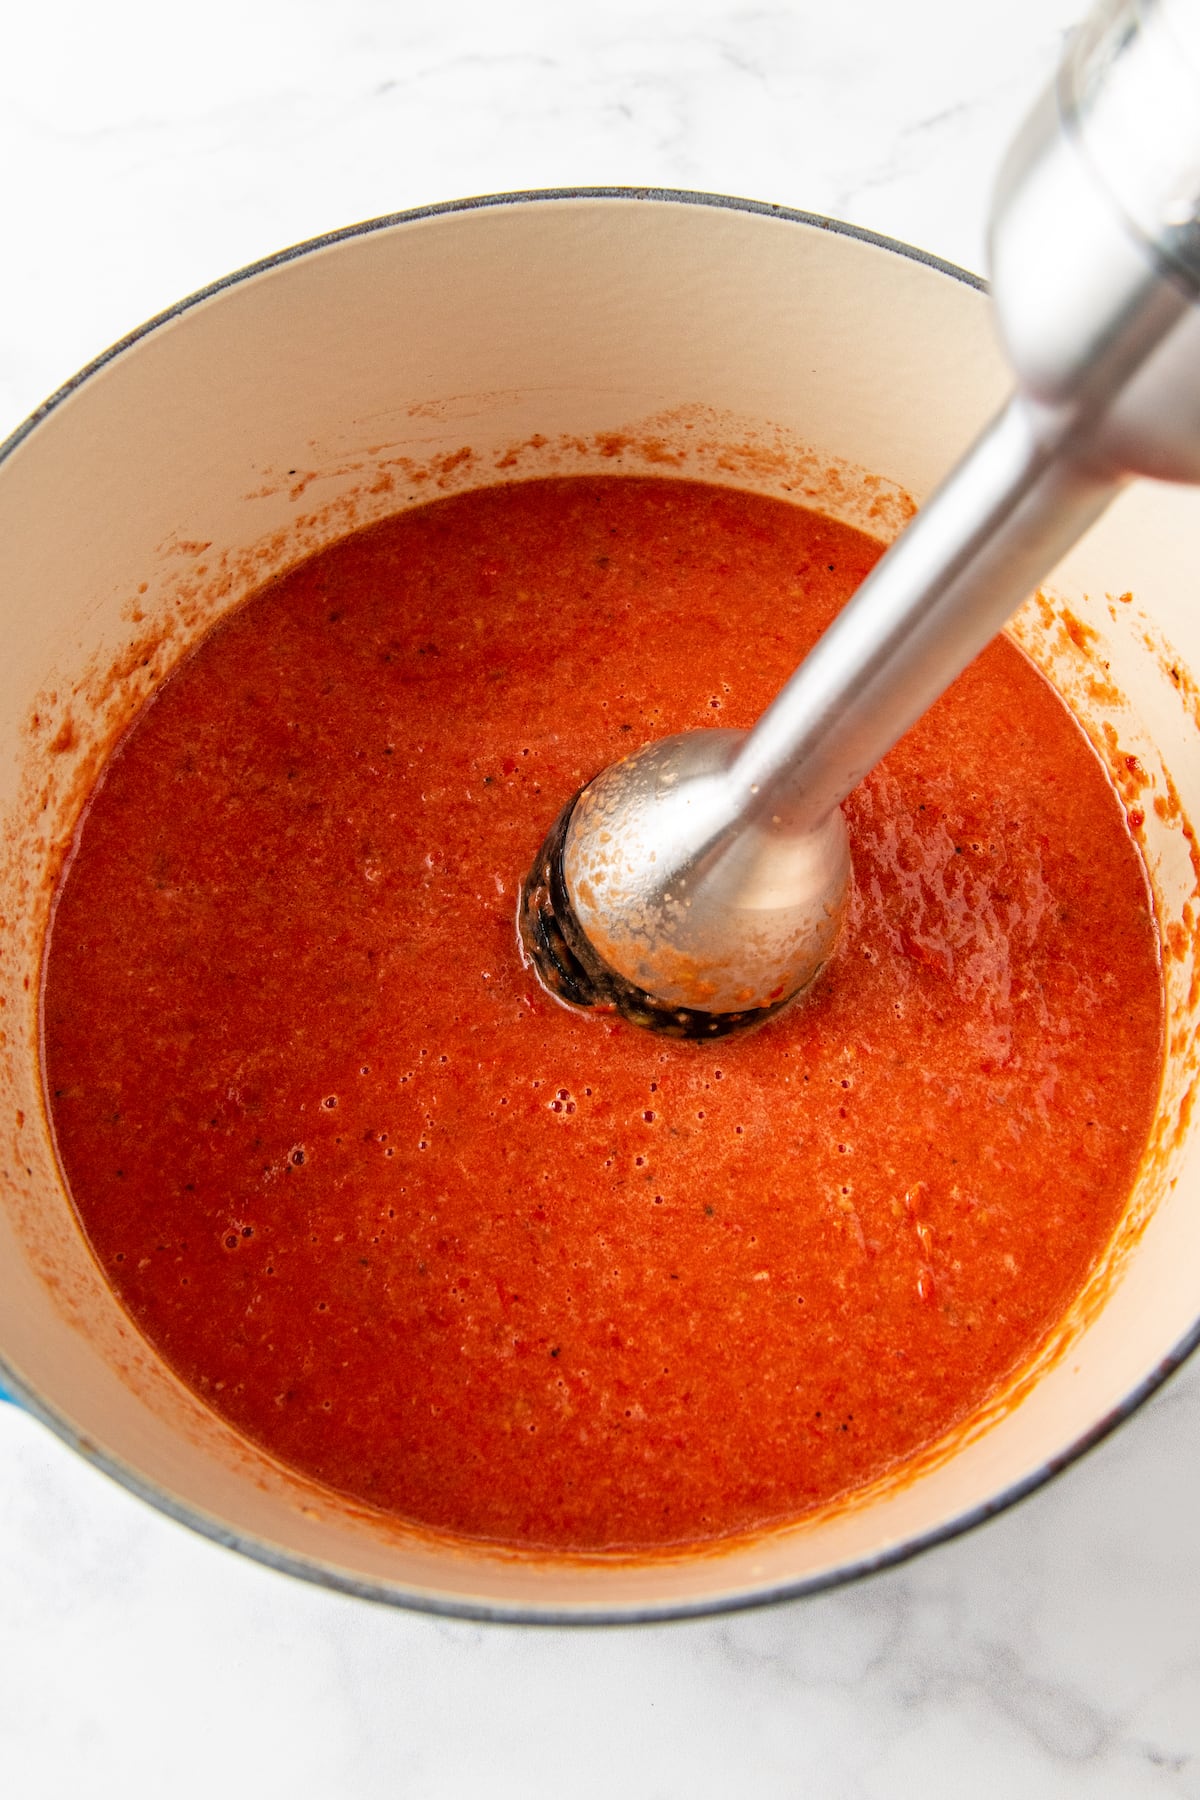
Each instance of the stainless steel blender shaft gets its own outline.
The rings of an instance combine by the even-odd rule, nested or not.
[[[1041,442],[1027,406],[1016,396],[986,430],[848,603],[747,737],[729,767],[728,780],[740,818],[774,815],[791,830],[809,830],[837,806],[1007,621],[1015,606],[1104,509],[1121,478],[1092,471]]]

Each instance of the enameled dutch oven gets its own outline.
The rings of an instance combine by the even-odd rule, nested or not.
[[[38,1050],[39,957],[55,872],[104,748],[145,695],[211,623],[270,574],[349,528],[437,494],[501,479],[601,468],[709,478],[799,499],[889,537],[971,438],[1007,388],[980,283],[917,252],[813,217],[707,195],[574,190],[472,201],[371,222],[277,255],[196,295],[118,345],[55,396],[0,449],[2,924],[0,1086],[0,1381],[68,1443],[162,1510],[262,1561],[358,1594],[451,1613],[532,1620],[615,1620],[689,1614],[810,1591],[885,1565],[971,1525],[1035,1487],[1134,1409],[1200,1338],[1200,1132],[1191,1126],[1198,893],[1186,818],[1200,819],[1200,738],[1189,666],[1200,669],[1194,547],[1200,543],[1200,494],[1141,485],[1126,494],[1020,615],[1013,632],[1069,697],[1119,781],[1131,755],[1144,775],[1134,796],[1162,928],[1171,1038],[1159,1117],[1126,1223],[1063,1329],[1013,1390],[914,1469],[815,1519],[711,1550],[643,1560],[540,1557],[453,1543],[379,1519],[290,1474],[243,1440],[178,1384],[111,1297],[72,1219],[41,1102]]]

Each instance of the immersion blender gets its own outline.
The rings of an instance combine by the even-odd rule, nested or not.
[[[1017,382],[1012,397],[884,556],[750,732],[704,729],[656,741],[599,774],[565,809],[539,853],[521,895],[521,939],[547,987],[570,1004],[607,1006],[672,1035],[710,1037],[760,1020],[804,990],[830,955],[845,910],[852,870],[841,802],[991,638],[1133,475],[1200,483],[1200,0],[1104,0],[1073,35],[1057,75],[1010,148],[993,195],[988,245],[995,320]]]

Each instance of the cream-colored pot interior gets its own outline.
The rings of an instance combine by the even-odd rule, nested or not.
[[[39,954],[54,874],[104,743],[201,631],[270,573],[350,526],[454,488],[579,468],[701,476],[805,499],[889,537],[994,409],[1007,387],[983,295],[970,283],[911,254],[808,220],[690,197],[551,195],[440,210],[351,232],[234,278],[136,336],[56,399],[10,445],[0,467],[2,942],[0,1373],[59,1433],[135,1489],[204,1531],[275,1563],[382,1598],[500,1616],[596,1618],[682,1612],[806,1588],[885,1561],[979,1516],[1039,1479],[1146,1389],[1194,1340],[1200,1308],[1200,1144],[1187,1127],[1194,1074],[1190,1009],[1197,902],[1187,816],[1200,820],[1200,745],[1189,665],[1200,670],[1200,614],[1192,571],[1200,540],[1200,495],[1143,486],[1129,491],[1022,615],[1015,632],[1072,699],[1139,814],[1164,936],[1173,1041],[1159,1124],[1127,1227],[1041,1373],[917,1474],[820,1519],[714,1553],[638,1562],[539,1560],[452,1546],[368,1518],[279,1469],[181,1389],[112,1300],[72,1222],[40,1102],[37,1021]]]

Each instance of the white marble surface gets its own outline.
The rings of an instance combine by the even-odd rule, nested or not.
[[[23,1414],[0,1408],[0,1784],[13,1797],[287,1795],[289,1800],[464,1796],[813,1796],[817,1800],[1200,1797],[1200,1564],[1194,1496],[1200,1472],[1200,1366],[1194,1366],[1080,1466],[992,1526],[868,1584],[800,1604],[689,1625],[573,1632],[455,1624],[373,1608],[274,1575],[188,1535],[91,1472]],[[459,0],[453,8],[398,0],[211,0],[192,10],[138,0],[51,0],[5,11],[0,69],[0,226],[6,251],[0,297],[0,434],[108,342],[195,286],[283,244],[373,214],[479,191],[583,183],[706,187],[833,213],[980,268],[987,184],[1008,132],[1053,60],[1082,0],[841,0],[613,0],[603,9],[569,0]]]

